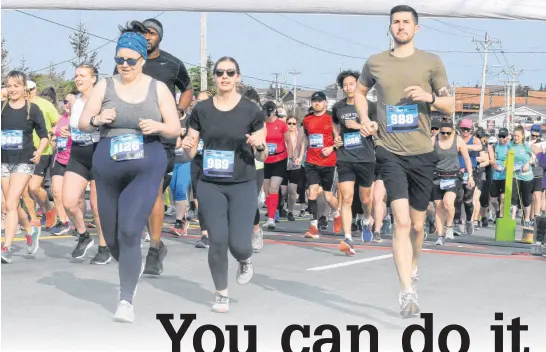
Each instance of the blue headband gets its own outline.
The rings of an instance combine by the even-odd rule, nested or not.
[[[118,40],[116,48],[116,54],[121,48],[125,48],[133,50],[137,52],[147,61],[148,56],[147,49],[147,42],[143,35],[139,33],[131,32],[127,32],[122,34]]]

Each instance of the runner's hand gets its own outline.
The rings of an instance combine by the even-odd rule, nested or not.
[[[326,157],[328,157],[333,151],[333,147],[326,147],[322,149],[322,154]]]
[[[71,136],[70,131],[70,129],[68,125],[61,127],[59,133],[61,137],[65,138],[69,138]]]
[[[522,169],[522,172],[527,172],[529,169],[529,163],[528,163],[524,165]]]
[[[257,135],[253,135],[247,134],[246,135],[247,138],[246,143],[252,147],[257,148],[265,145],[265,141],[263,141],[263,138]]]
[[[423,88],[418,86],[411,86],[403,90],[407,93],[406,97],[411,99],[415,102],[420,102],[431,103],[433,100],[433,95],[423,90]]]
[[[30,160],[32,163],[37,164],[39,163],[41,158],[41,154],[38,153],[38,151],[34,151],[33,153],[33,157]]]
[[[337,136],[335,139],[335,145],[338,149],[339,148],[343,146],[343,141],[341,137],[342,136]]]
[[[468,186],[471,190],[475,185],[475,183],[473,179],[474,178],[469,178],[468,182]]]
[[[175,148],[178,149],[182,148],[182,144],[183,142],[181,137],[178,137],[177,140]]]
[[[375,134],[377,130],[377,124],[371,121],[367,121],[369,122],[362,122],[361,124],[360,133],[363,137],[367,137]]]
[[[345,125],[347,128],[357,130],[361,128],[361,125],[354,120],[347,120],[345,123]]]
[[[302,162],[302,157],[299,157],[295,159],[294,162],[296,166],[300,166]]]
[[[145,135],[156,134],[160,133],[161,132],[163,127],[163,123],[150,119],[140,119],[139,123],[139,127]]]
[[[104,109],[95,119],[95,123],[99,125],[108,124],[112,123],[116,117],[116,113],[115,109]]]
[[[182,140],[182,144],[181,147],[185,149],[193,149],[197,144],[195,139],[189,136],[187,136]]]

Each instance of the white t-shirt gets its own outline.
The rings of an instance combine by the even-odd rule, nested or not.
[[[70,127],[73,129],[78,130],[78,126],[81,115],[85,106],[85,102],[82,100],[81,95],[78,95],[71,109],[70,123]],[[100,132],[96,131],[98,132],[93,132],[91,133],[93,142],[98,142],[100,139]]]

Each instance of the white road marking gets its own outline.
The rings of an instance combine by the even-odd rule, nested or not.
[[[369,262],[385,259],[391,258],[394,256],[391,254],[387,255],[385,255],[367,258],[351,261],[335,264],[325,266],[310,268],[306,270],[308,271],[318,271],[348,266],[356,264],[364,263]]]

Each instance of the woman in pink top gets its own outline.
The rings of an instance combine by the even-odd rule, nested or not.
[[[64,100],[65,108],[65,114],[62,115],[55,129],[55,134],[56,138],[55,142],[56,152],[54,165],[52,171],[52,184],[55,207],[59,220],[59,222],[53,230],[52,233],[55,235],[64,235],[70,232],[70,228],[68,222],[68,218],[62,200],[62,194],[64,175],[70,156],[72,141],[70,137],[62,137],[60,134],[61,128],[69,125],[71,108],[75,100],[78,93],[76,92],[69,92]]]

